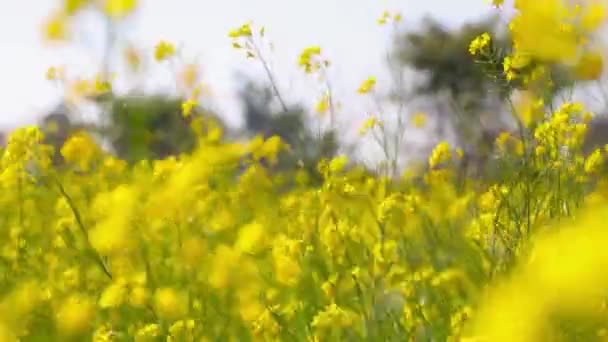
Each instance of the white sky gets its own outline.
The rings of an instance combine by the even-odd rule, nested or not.
[[[140,0],[143,6],[124,28],[122,37],[134,41],[151,52],[154,45],[162,38],[183,46],[187,56],[199,56],[204,68],[204,79],[213,86],[215,106],[233,123],[239,123],[239,108],[233,93],[235,67],[259,74],[260,66],[254,62],[245,60],[241,53],[232,49],[227,33],[231,29],[250,19],[256,24],[266,26],[267,36],[276,44],[273,59],[282,90],[295,99],[299,98],[309,104],[316,93],[315,82],[302,75],[296,64],[297,57],[305,46],[320,45],[333,63],[332,80],[338,100],[344,103],[341,121],[349,121],[366,110],[366,101],[355,95],[359,82],[372,75],[379,75],[379,86],[384,68],[381,56],[385,51],[387,32],[376,24],[376,20],[384,10],[402,11],[405,26],[413,27],[425,13],[452,25],[478,18],[492,8],[483,0],[223,0],[219,1],[197,0]],[[74,49],[45,45],[41,39],[41,24],[50,11],[59,4],[59,0],[0,0],[5,3],[0,14],[0,42],[2,49],[0,56],[0,129],[33,122],[57,102],[60,92],[44,78],[48,66],[64,64],[69,73],[94,70],[98,58],[96,50],[91,48],[100,44],[96,39],[88,43],[89,48],[82,44]],[[168,73],[161,68],[154,74],[161,83],[168,80]],[[91,29],[80,33],[85,35],[100,27],[89,25]]]

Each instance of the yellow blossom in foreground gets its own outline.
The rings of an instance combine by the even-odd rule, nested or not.
[[[447,162],[451,160],[451,156],[450,147],[448,143],[444,141],[438,144],[432,152],[429,158],[429,167],[434,168],[443,163]]]
[[[316,328],[348,327],[353,324],[356,318],[353,313],[338,306],[334,302],[328,306],[324,310],[320,312],[315,316],[311,325]]]
[[[585,81],[598,79],[601,75],[603,71],[603,56],[599,53],[593,53],[589,52],[584,54],[580,59],[575,67],[575,74],[577,79]]]
[[[58,330],[64,334],[70,336],[81,335],[91,328],[92,320],[95,316],[95,303],[89,298],[82,295],[74,294],[65,299],[60,306],[56,314],[56,321]]]
[[[608,236],[603,224],[607,211],[603,206],[584,214],[577,223],[569,223],[569,227],[553,231],[536,242],[530,258],[520,265],[518,271],[513,278],[495,287],[485,301],[472,326],[474,330],[472,338],[485,341],[511,341],[516,337],[518,341],[532,341],[547,340],[550,335],[550,317],[561,311],[573,314],[594,313],[594,304],[608,283],[605,272],[601,272],[608,264],[608,256],[602,246],[608,241]]]
[[[188,299],[186,294],[171,288],[159,288],[154,294],[154,306],[159,317],[164,320],[170,320],[168,321],[176,320],[185,316],[188,312]]]
[[[601,168],[604,161],[604,157],[601,149],[597,149],[593,152],[586,158],[584,166],[585,172],[589,174],[597,173],[600,169]]]
[[[584,4],[579,12],[583,13],[582,24],[572,23],[571,17],[580,17],[575,9],[566,0],[539,0],[537,1],[515,1],[515,7],[519,10],[511,23],[511,31],[515,48],[519,51],[524,51],[545,61],[571,61],[575,58],[585,36],[597,29],[603,20],[603,6]]]
[[[79,133],[72,136],[64,145],[61,150],[61,154],[67,162],[77,164],[82,170],[87,171],[92,165],[92,164],[99,154],[99,150],[97,146],[90,135],[83,133]]]

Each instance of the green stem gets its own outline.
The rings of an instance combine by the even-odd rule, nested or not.
[[[72,199],[67,193],[60,181],[57,178],[56,181],[57,185],[60,192],[63,197],[67,202],[80,230],[84,234],[86,246],[92,253],[93,251],[95,261],[106,275],[110,279],[112,279],[112,275],[108,268],[104,262],[101,257],[95,250],[91,244],[88,237],[88,233],[81,216]]]

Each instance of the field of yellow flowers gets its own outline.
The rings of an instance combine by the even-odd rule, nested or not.
[[[426,172],[393,179],[369,174],[341,156],[318,163],[322,185],[313,184],[306,170],[283,174],[268,169],[288,146],[275,137],[243,143],[223,142],[219,128],[198,118],[191,121],[199,145],[193,153],[163,160],[144,161],[132,166],[102,150],[87,133],[77,133],[59,150],[66,165],[52,166],[53,149],[43,144],[42,132],[34,126],[14,130],[0,159],[0,341],[404,341],[498,341],[595,340],[608,338],[608,229],[608,181],[604,163],[608,149],[600,148],[585,156],[581,150],[590,114],[581,103],[567,102],[550,109],[536,96],[551,83],[544,69],[554,62],[573,68],[581,79],[594,79],[602,70],[590,38],[603,23],[605,10],[601,2],[588,1],[576,6],[561,0],[517,0],[510,28],[514,50],[503,61],[505,82],[516,82],[532,96],[529,102],[513,105],[513,114],[519,125],[519,134],[503,133],[496,141],[496,158],[502,172],[491,180],[459,179],[456,168],[463,151],[442,142],[429,157]],[[492,37],[486,33],[470,43],[471,58],[493,59]],[[318,47],[306,49],[299,62],[309,73],[327,67]],[[244,25],[231,33],[236,48],[249,49],[250,26]],[[108,1],[109,12],[120,16],[134,1]],[[155,58],[163,60],[176,52],[169,42],[158,45]],[[49,33],[62,34],[61,22],[51,22]],[[66,1],[68,12],[86,1]],[[363,93],[375,84],[372,78],[361,86]],[[195,104],[184,102],[185,116]]]

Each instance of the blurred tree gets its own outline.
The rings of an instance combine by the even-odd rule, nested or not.
[[[315,135],[308,126],[305,117],[305,110],[299,106],[290,106],[287,111],[273,108],[274,95],[271,88],[263,86],[251,80],[243,80],[243,85],[239,90],[239,95],[243,108],[245,122],[243,130],[244,135],[250,137],[258,135],[268,138],[275,135],[280,137],[285,142],[290,145],[290,150],[281,154],[276,168],[283,171],[295,169],[298,165],[314,173],[319,159],[333,157],[338,151],[338,144],[334,131],[329,131]]]
[[[403,65],[421,73],[423,78],[414,89],[415,97],[425,100],[430,108],[434,108],[438,130],[437,134],[444,138],[448,134],[452,136],[457,144],[464,149],[467,157],[462,160],[466,168],[486,168],[496,138],[501,131],[515,129],[516,125],[506,101],[514,90],[524,88],[519,80],[507,81],[502,60],[511,53],[511,40],[507,32],[501,32],[502,24],[498,17],[490,17],[452,29],[448,28],[430,17],[423,20],[421,29],[400,34],[394,43],[394,52]],[[550,89],[542,95],[548,107],[560,91],[572,85],[571,75],[561,66],[551,65],[548,69],[553,86],[549,88],[543,85],[542,90]],[[472,39],[486,32],[491,33],[492,57],[485,60],[476,60],[469,52],[469,46]],[[526,70],[537,65],[539,61],[532,60]],[[484,172],[476,169],[475,175]]]
[[[169,156],[191,151],[196,145],[196,135],[190,124],[193,117],[201,116],[214,120],[224,129],[224,125],[217,115],[200,107],[194,108],[190,116],[186,119],[182,114],[182,99],[169,97],[161,95],[153,95],[131,96],[115,96],[110,102],[109,123],[103,130],[104,135],[109,141],[117,156],[130,162],[134,162],[144,159],[163,159]]]
[[[55,163],[61,163],[60,149],[72,133],[78,130],[85,130],[97,136],[109,145],[116,156],[130,162],[134,162],[144,159],[163,159],[169,156],[191,151],[196,146],[196,135],[190,124],[193,118],[200,116],[212,120],[223,129],[224,125],[217,115],[199,107],[195,108],[187,119],[182,114],[182,99],[159,95],[146,95],[136,96],[132,95],[118,96],[105,94],[100,98],[91,98],[109,110],[101,122],[89,123],[77,122],[71,119],[71,110],[66,106],[61,104],[43,118],[41,124],[46,143],[55,147]]]
[[[454,30],[450,30],[437,21],[428,18],[423,21],[421,30],[401,34],[395,43],[395,51],[403,64],[421,72],[424,78],[414,90],[419,97],[424,97],[438,108],[436,115],[440,130],[450,129],[460,145],[477,144],[482,138],[483,125],[481,116],[486,112],[494,112],[491,125],[501,121],[500,114],[504,98],[508,95],[507,91],[488,75],[488,67],[494,69],[494,74],[502,73],[501,64],[491,65],[481,68],[468,52],[469,43],[477,36],[485,32],[496,32],[497,22],[495,18],[486,19],[476,23],[468,24]],[[495,37],[493,43],[497,50],[507,50],[509,42],[508,37]]]
[[[69,109],[63,104],[59,104],[55,109],[45,116],[43,118],[41,124],[41,129],[44,134],[44,142],[54,147],[55,152],[53,156],[53,161],[56,166],[63,161],[60,151],[61,148],[74,129],[72,122],[69,115]]]
[[[497,17],[490,17],[476,22],[468,23],[456,29],[450,29],[433,19],[427,18],[423,21],[421,30],[402,33],[395,42],[394,50],[402,64],[421,72],[424,78],[415,89],[416,94],[433,102],[447,102],[447,106],[438,106],[442,109],[436,113],[441,124],[449,124],[459,143],[463,144],[484,142],[484,129],[495,130],[511,120],[504,106],[505,100],[510,96],[513,90],[522,88],[522,84],[517,80],[508,82],[505,77],[502,61],[511,51],[511,40],[507,32],[501,32],[502,24]],[[543,95],[547,104],[551,103],[554,96],[561,90],[572,85],[572,78],[563,67],[553,65],[548,68],[553,85],[548,93]],[[481,61],[474,58],[469,52],[469,46],[472,39],[486,32],[491,34],[493,55],[491,59]],[[532,60],[527,68],[533,68],[539,62]]]

